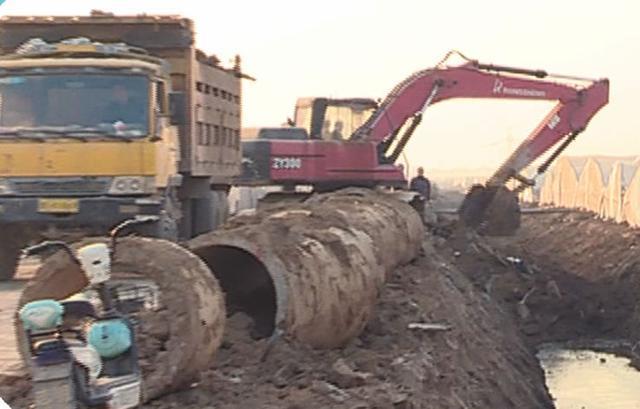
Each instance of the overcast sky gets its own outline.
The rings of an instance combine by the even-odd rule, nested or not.
[[[449,49],[457,49],[471,57],[484,62],[545,69],[550,72],[589,77],[608,77],[611,81],[610,102],[567,152],[573,154],[640,155],[640,108],[638,102],[640,91],[640,2],[629,0],[590,1],[560,0],[515,1],[511,0],[463,0],[444,2],[421,0],[326,0],[321,1],[265,0],[204,1],[98,0],[7,0],[0,8],[1,15],[87,15],[92,8],[123,14],[141,13],[180,14],[195,19],[198,46],[208,53],[216,53],[226,62],[238,52],[243,58],[245,70],[259,80],[245,83],[244,126],[278,125],[291,115],[297,96],[361,97],[384,97],[394,85],[416,70],[433,66]],[[553,104],[536,102],[507,101],[452,100],[429,108],[407,151],[412,169],[421,164],[428,168],[497,167],[506,157],[509,148],[525,138]]]

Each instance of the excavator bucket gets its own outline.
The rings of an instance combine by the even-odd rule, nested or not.
[[[464,199],[458,211],[461,222],[466,226],[476,231],[481,234],[489,236],[509,236],[514,234],[520,226],[520,220],[521,214],[517,194],[503,186],[487,186],[478,184],[471,187]]]

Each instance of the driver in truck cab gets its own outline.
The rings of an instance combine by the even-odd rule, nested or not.
[[[130,123],[128,124],[139,122],[142,117],[144,117],[144,108],[141,101],[131,97],[127,88],[121,84],[117,84],[113,86],[111,99],[104,111],[102,122],[112,124],[117,122]]]

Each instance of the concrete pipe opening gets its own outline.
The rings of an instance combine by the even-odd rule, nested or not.
[[[213,245],[199,252],[201,257],[214,273],[226,296],[226,306],[228,318],[239,313],[246,314],[252,322],[249,335],[254,339],[266,338],[273,334],[275,328],[277,308],[276,291],[273,281],[266,266],[255,256],[250,252],[238,247],[227,245]]]

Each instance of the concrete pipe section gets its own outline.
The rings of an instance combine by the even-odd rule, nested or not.
[[[199,258],[176,244],[163,240],[140,238],[123,238],[118,241],[116,257],[112,266],[112,278],[122,287],[117,290],[119,296],[145,296],[145,308],[136,313],[137,329],[137,340],[143,377],[143,397],[146,401],[183,388],[198,378],[201,372],[209,367],[214,355],[221,343],[226,317],[224,298],[220,287],[208,268]],[[45,260],[22,294],[19,305],[23,305],[30,301],[43,298],[64,299],[82,290],[87,283],[83,274],[64,252],[58,252]],[[99,242],[105,239],[96,239],[83,241],[77,245]],[[19,341],[19,347],[23,356],[25,344]],[[18,329],[17,334],[20,339],[22,332]]]
[[[187,243],[187,247],[203,259],[216,276],[226,295],[228,313],[243,312],[253,319],[252,337],[257,338],[267,337],[278,329],[301,342],[320,348],[340,347],[360,333],[372,315],[379,294],[389,273],[397,266],[408,262],[417,256],[423,239],[423,227],[420,217],[410,206],[386,194],[358,189],[347,189],[335,193],[314,195],[302,203],[289,204],[252,215],[238,217],[231,220],[224,229],[198,237]]]

